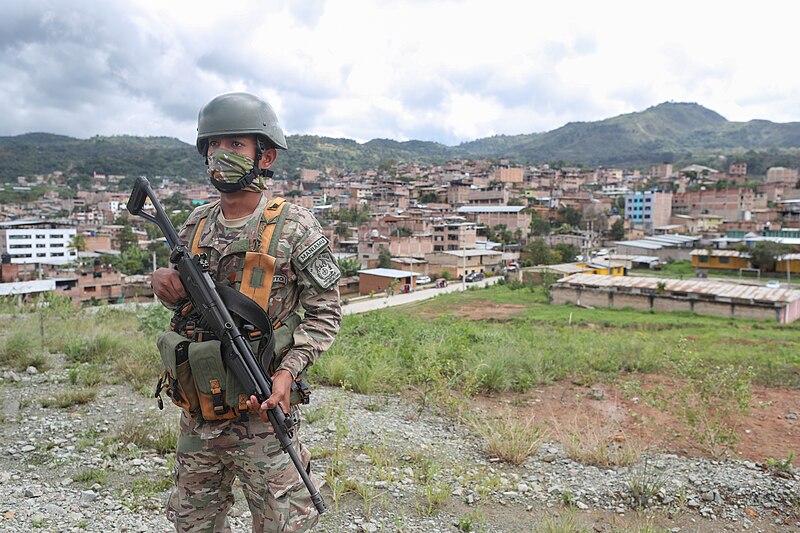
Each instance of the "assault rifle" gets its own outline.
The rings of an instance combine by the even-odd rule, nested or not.
[[[247,338],[241,333],[218,291],[214,281],[208,272],[208,261],[204,254],[193,256],[181,240],[146,178],[140,176],[135,182],[127,207],[130,213],[156,224],[164,235],[171,250],[170,257],[188,294],[194,309],[199,311],[207,325],[227,349],[223,349],[223,359],[228,369],[232,370],[249,395],[254,395],[260,404],[272,395],[271,381],[258,361]],[[292,424],[279,405],[267,412],[282,451],[288,453],[310,494],[317,511],[321,514],[326,511],[326,505],[305,469],[296,451],[292,446]],[[155,216],[142,211],[146,199],[150,199],[155,211]]]

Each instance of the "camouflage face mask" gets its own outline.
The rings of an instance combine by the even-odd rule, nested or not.
[[[235,184],[254,169],[254,160],[246,156],[230,151],[223,149],[218,149],[208,155],[208,165],[207,172],[214,179],[226,183]],[[258,192],[264,191],[266,187],[264,177],[259,175],[255,177],[251,183],[243,189]]]

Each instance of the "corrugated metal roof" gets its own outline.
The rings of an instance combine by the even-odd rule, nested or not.
[[[457,209],[457,213],[518,213],[528,207],[526,206],[462,206]]]
[[[714,257],[735,257],[750,258],[749,254],[735,250],[723,249],[716,249],[712,250],[702,249],[695,249],[689,254],[692,256],[708,256],[709,254]]]
[[[800,299],[800,291],[791,289],[778,288],[774,289],[761,286],[746,285],[737,283],[717,280],[681,280],[651,277],[594,275],[588,274],[575,274],[557,281],[561,285],[603,288],[609,289],[613,288],[657,290],[662,290],[668,293],[681,293],[735,300],[742,300],[774,304],[791,302]]]
[[[502,252],[495,251],[491,250],[477,249],[468,249],[464,250],[451,250],[436,252],[454,256],[458,257],[493,256],[503,256]]]
[[[685,244],[696,241],[700,240],[700,237],[696,237],[683,235],[673,234],[669,234],[667,235],[658,235],[645,237],[643,240],[661,243],[678,244]]]
[[[632,247],[648,249],[653,250],[659,250],[665,247],[661,244],[657,243],[643,240],[631,240],[629,241],[615,241],[615,244],[619,246],[628,246]]]
[[[535,272],[549,271],[558,272],[564,274],[573,274],[581,272],[585,272],[588,268],[580,266],[574,263],[566,263],[562,264],[541,265],[525,269]]]
[[[656,256],[630,256],[630,261],[634,263],[648,263],[659,262],[660,259]],[[618,256],[612,256],[612,258],[616,258]]]
[[[361,274],[376,275],[376,276],[396,278],[402,278],[412,276],[417,276],[422,274],[416,272],[411,272],[394,269],[382,268],[375,268],[371,269],[358,270],[358,273]]]
[[[800,245],[800,238],[790,237],[780,237],[758,236],[752,236],[749,234],[745,236],[744,240],[748,242],[762,242],[767,241],[795,246]]]
[[[36,280],[20,282],[0,283],[0,296],[4,296],[24,294],[28,294],[38,292],[54,291],[56,287],[56,279],[46,279],[44,280]]]

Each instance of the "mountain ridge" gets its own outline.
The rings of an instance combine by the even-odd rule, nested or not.
[[[290,174],[295,173],[297,168],[333,168],[355,170],[377,167],[389,160],[417,161],[423,163],[440,163],[454,159],[508,159],[515,163],[536,164],[555,162],[580,165],[642,168],[661,162],[701,161],[727,154],[758,159],[756,166],[770,164],[764,158],[765,153],[780,164],[800,166],[800,122],[779,123],[758,119],[742,122],[732,122],[716,112],[696,103],[666,102],[645,109],[596,121],[570,122],[547,132],[492,136],[449,146],[434,141],[375,139],[362,143],[350,139],[305,135],[288,135],[287,140],[291,150],[280,154],[275,169]],[[194,146],[174,138],[161,136],[140,137],[128,135],[102,136],[80,139],[52,133],[33,132],[15,136],[0,137],[0,179],[12,179],[20,175],[43,174],[59,170],[80,175],[91,175],[94,171],[111,174],[204,177],[203,159],[198,156]]]

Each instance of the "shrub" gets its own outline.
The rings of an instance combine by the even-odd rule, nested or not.
[[[171,317],[173,312],[158,303],[147,307],[137,315],[139,326],[139,330],[146,333],[155,334],[168,330]]]
[[[11,366],[22,367],[35,349],[35,342],[28,332],[18,331],[9,335],[5,340],[0,356],[0,362]]]
[[[69,342],[64,348],[65,353],[69,361],[77,363],[91,363],[106,362],[113,357],[118,357],[128,351],[127,344],[122,338],[112,334],[103,332],[90,337],[85,337]]]

